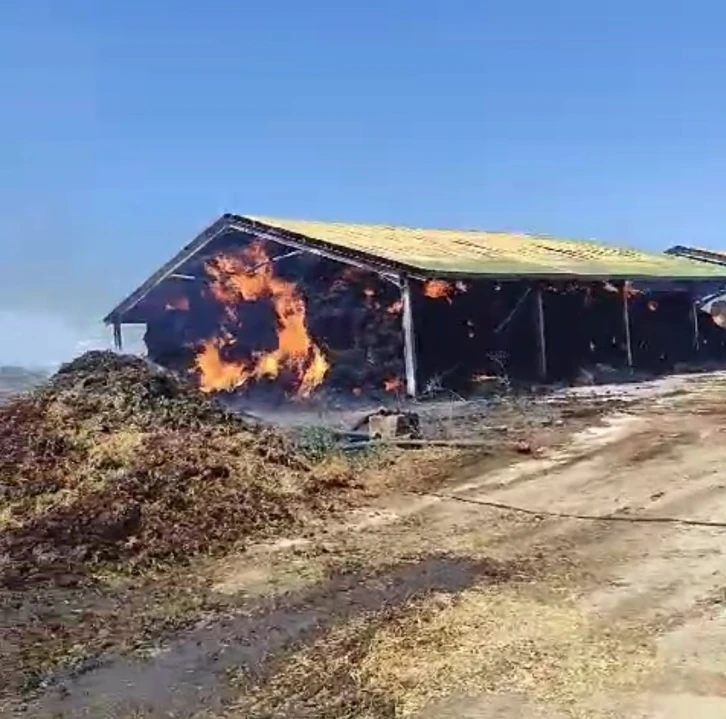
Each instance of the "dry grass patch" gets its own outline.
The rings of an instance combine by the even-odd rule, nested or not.
[[[532,700],[575,710],[576,703],[590,695],[615,686],[622,687],[636,683],[652,665],[653,653],[650,646],[595,629],[580,611],[566,603],[555,606],[529,598],[513,588],[471,589],[456,597],[442,596],[432,597],[421,607],[382,628],[372,640],[368,651],[358,670],[361,682],[372,690],[395,698],[399,716],[411,716],[433,699],[450,694],[507,693],[525,694]]]
[[[284,668],[262,681],[242,674],[231,679],[240,682],[241,698],[223,714],[224,719],[286,719],[291,716],[300,719],[395,719],[397,712],[394,698],[360,681],[359,667],[365,656],[369,642],[384,618],[380,616],[357,618],[329,632],[325,637],[295,654],[284,664]],[[203,712],[195,719],[213,719],[208,713]]]

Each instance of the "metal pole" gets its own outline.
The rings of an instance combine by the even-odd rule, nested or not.
[[[623,313],[623,319],[624,323],[626,344],[627,362],[628,367],[633,368],[633,359],[631,339],[631,335],[630,318],[628,298],[628,285],[627,281],[622,283]]]
[[[404,337],[404,355],[406,379],[406,392],[411,397],[417,396],[417,376],[415,338],[413,315],[413,310],[411,300],[410,283],[408,277],[403,276],[400,282],[402,303],[402,326]]]
[[[537,286],[535,290],[535,320],[536,326],[537,356],[538,360],[537,367],[538,375],[541,380],[546,380],[548,371],[547,364],[545,326],[544,316],[543,293],[541,287]]]
[[[117,351],[123,351],[123,342],[121,326],[120,322],[113,322],[113,328],[114,344]]]
[[[697,302],[692,302],[691,308],[692,310],[693,334],[693,343],[694,349],[698,352],[700,349],[700,336],[698,318],[698,314],[699,310]]]

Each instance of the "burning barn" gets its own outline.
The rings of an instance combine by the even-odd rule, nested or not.
[[[202,389],[209,392],[241,392],[275,398],[306,397],[320,391],[368,396],[383,393],[421,394],[444,386],[464,393],[493,377],[551,380],[570,380],[584,367],[598,364],[666,370],[698,357],[704,328],[695,304],[704,287],[726,285],[726,268],[679,257],[651,254],[586,242],[565,241],[522,234],[435,230],[264,219],[227,214],[217,220],[108,314],[104,321],[113,326],[117,346],[121,348],[123,324],[144,324],[148,355],[159,364],[194,376]]]

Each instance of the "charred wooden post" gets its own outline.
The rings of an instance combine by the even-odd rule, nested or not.
[[[631,335],[630,316],[628,290],[628,281],[622,283],[621,291],[622,295],[623,315],[626,348],[627,366],[631,368],[633,367],[633,359]]]
[[[117,320],[113,324],[114,345],[117,351],[123,351],[123,341],[121,325]]]
[[[698,305],[696,301],[692,301],[691,304],[692,315],[693,335],[693,348],[697,353],[700,349],[699,318],[698,314],[699,310]]]
[[[548,372],[547,363],[544,311],[544,305],[542,288],[538,285],[535,289],[534,302],[535,315],[537,351],[537,369],[538,377],[542,380],[546,380]]]
[[[402,307],[402,324],[404,339],[404,354],[406,381],[406,393],[413,398],[417,395],[417,372],[416,359],[415,336],[412,305],[411,298],[410,283],[408,277],[402,276],[400,280]]]

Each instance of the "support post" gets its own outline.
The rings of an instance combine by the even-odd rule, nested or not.
[[[699,325],[698,320],[699,316],[698,314],[699,310],[697,302],[692,301],[691,306],[692,314],[693,336],[693,346],[695,351],[698,352],[700,349],[700,338]]]
[[[628,296],[628,283],[626,280],[622,285],[621,291],[622,295],[623,319],[625,332],[626,348],[627,366],[631,368],[633,367],[633,359],[631,333],[630,318]]]
[[[114,343],[115,349],[119,352],[123,350],[123,342],[121,326],[119,322],[115,321],[113,324],[113,329]]]
[[[537,285],[535,292],[535,317],[536,331],[537,353],[537,369],[538,377],[542,380],[546,380],[548,372],[547,364],[544,307],[543,293],[541,286]]]
[[[417,374],[416,357],[415,336],[409,277],[403,275],[400,282],[402,303],[402,326],[404,338],[404,353],[406,384],[406,393],[411,397],[416,397],[417,393]]]

